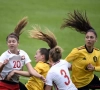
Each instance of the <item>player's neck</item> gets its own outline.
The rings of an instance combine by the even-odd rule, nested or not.
[[[12,50],[9,51],[13,54],[19,55],[17,54],[19,54],[19,50],[10,51]]]
[[[53,62],[53,65],[55,65],[61,61],[59,59],[57,62]]]

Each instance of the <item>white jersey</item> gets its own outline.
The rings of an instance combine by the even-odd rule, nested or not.
[[[68,67],[70,66],[68,62],[64,60],[60,60],[60,61],[51,67],[47,74],[46,79],[46,85],[53,86],[54,85],[55,90],[77,90],[77,89],[73,83],[72,82],[70,78],[70,73],[69,75]]]
[[[21,70],[23,68],[24,64],[28,64],[26,63],[31,62],[30,58],[29,57],[25,51],[21,50],[19,50],[19,54],[18,55],[14,54],[13,54],[8,50],[4,52],[0,57],[0,62],[3,63],[4,61],[4,60],[8,59],[9,61],[4,67],[1,73],[0,72],[0,76],[1,80],[4,80],[9,73],[10,72],[13,70]],[[19,75],[16,74],[10,79],[15,82],[19,82]]]

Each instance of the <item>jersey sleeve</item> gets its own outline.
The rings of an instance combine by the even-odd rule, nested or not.
[[[3,52],[5,53],[1,54],[0,58],[0,62],[3,63],[4,61],[4,60],[8,59],[7,54],[7,52]]]
[[[68,68],[71,68],[71,64],[68,62],[67,61],[68,65]]]
[[[43,72],[43,68],[42,70],[43,65],[42,64],[38,62],[34,68],[34,69],[39,73]]]
[[[29,63],[30,61],[31,63],[31,60],[28,55],[25,51],[22,51],[22,55],[25,56],[25,64]]]
[[[75,48],[71,51],[71,53],[64,59],[69,62],[75,60],[78,56],[79,55],[78,50],[79,49]]]
[[[49,71],[46,77],[46,85],[53,86],[53,78],[52,80],[53,76],[53,73],[49,73]]]

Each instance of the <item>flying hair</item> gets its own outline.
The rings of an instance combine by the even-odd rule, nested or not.
[[[20,20],[18,24],[15,28],[14,33],[18,35],[18,37],[21,33],[22,35],[22,30],[26,25],[28,22],[27,21],[27,17],[24,17],[21,21]]]
[[[15,37],[18,41],[19,39],[20,34],[21,35],[23,31],[21,30],[26,26],[27,22],[28,24],[27,17],[25,17],[21,20],[20,20],[16,27],[15,26],[14,32],[10,33],[7,37],[6,39],[7,41],[8,37]]]
[[[66,19],[65,17],[64,22],[61,26],[61,30],[62,29],[66,27],[73,28],[78,32],[85,34],[90,30],[94,31],[94,30],[90,24],[88,19],[86,15],[86,10],[85,13],[79,12],[78,10],[74,10],[74,13],[68,13],[68,18]]]
[[[55,47],[56,45],[57,47],[57,42],[55,37],[53,33],[47,28],[45,28],[45,31],[47,32],[42,32],[41,28],[37,25],[33,27],[33,30],[31,30],[30,29],[29,34],[31,38],[41,40],[46,42],[46,44],[47,42],[50,48],[51,49]]]

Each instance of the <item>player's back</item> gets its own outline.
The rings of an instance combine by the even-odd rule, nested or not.
[[[52,77],[53,83],[55,88],[58,88],[58,90],[77,90],[75,86],[72,82],[70,78],[70,75],[68,69],[68,62],[65,61],[65,60],[61,60],[53,66],[51,67],[50,72],[51,74],[52,72]]]

